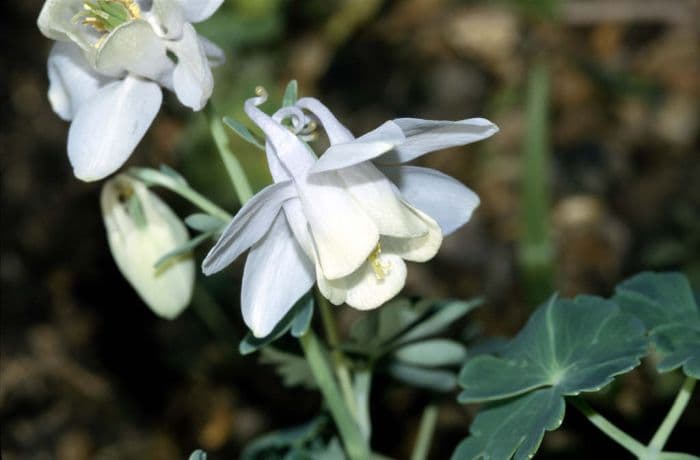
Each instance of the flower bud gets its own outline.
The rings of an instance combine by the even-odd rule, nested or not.
[[[189,238],[187,230],[182,222],[160,198],[148,190],[144,184],[125,175],[119,175],[105,183],[101,195],[101,207],[109,244],[112,254],[119,269],[143,300],[157,315],[169,319],[175,318],[190,302],[194,286],[195,268],[192,256],[188,253],[171,258],[161,266],[156,267],[156,263],[162,256],[187,242]]]

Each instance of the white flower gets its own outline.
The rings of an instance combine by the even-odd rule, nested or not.
[[[161,86],[174,91],[180,101],[194,110],[201,110],[212,93],[213,81],[210,66],[223,60],[222,50],[198,35],[191,24],[209,18],[224,0],[46,0],[38,19],[38,25],[43,34],[57,42],[52,49],[48,60],[49,88],[48,96],[53,109],[63,120],[72,121],[68,138],[68,155],[77,178],[87,181],[97,180],[112,174],[126,161],[156,116],[162,101]]]
[[[158,315],[171,320],[179,315],[190,302],[193,290],[195,277],[195,268],[193,258],[188,254],[172,258],[161,267],[156,268],[155,264],[162,256],[188,241],[188,233],[184,225],[171,209],[154,194],[150,192],[144,184],[125,175],[119,175],[104,184],[101,195],[101,206],[110,249],[118,268],[148,306]]]
[[[281,109],[271,118],[256,107],[266,100],[262,95],[245,102],[246,113],[265,132],[268,163],[275,183],[260,191],[239,211],[201,265],[206,275],[218,272],[251,247],[244,270],[241,300],[244,320],[256,336],[265,336],[316,281],[323,295],[335,304],[345,303],[360,310],[376,308],[397,294],[405,284],[406,268],[404,260],[422,262],[431,259],[438,250],[444,236],[468,221],[479,200],[473,192],[457,181],[432,169],[388,164],[404,163],[434,150],[469,143],[488,137],[497,132],[496,126],[483,118],[452,122],[403,119],[389,121],[357,140],[318,100],[307,98],[299,100],[296,107]],[[289,119],[295,132],[302,134],[313,124],[302,110],[306,110],[322,124],[332,145],[318,160],[310,150],[282,121]]]

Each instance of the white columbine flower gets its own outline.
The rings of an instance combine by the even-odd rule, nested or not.
[[[223,61],[223,53],[218,47],[197,34],[191,23],[200,22],[212,15],[224,0],[46,0],[38,19],[38,25],[43,34],[56,41],[48,59],[49,99],[53,109],[61,118],[71,122],[68,138],[68,154],[76,177],[86,181],[101,179],[116,171],[128,158],[154,119],[162,102],[161,86],[172,90],[183,104],[195,110],[203,108],[212,92],[213,82],[210,65]]]
[[[299,100],[296,107],[280,109],[272,118],[259,110],[266,97],[262,91],[260,97],[249,99],[245,105],[247,115],[265,132],[268,163],[275,183],[260,191],[239,211],[202,263],[206,275],[220,271],[250,247],[244,271],[241,299],[244,320],[256,336],[266,336],[303,294],[317,281],[320,292],[334,304],[346,303],[352,307],[365,310],[378,307],[397,294],[404,286],[406,275],[405,261],[425,262],[438,252],[443,237],[468,221],[479,200],[473,192],[452,178],[432,169],[398,165],[434,150],[465,144],[486,138],[497,132],[497,127],[485,119],[472,119],[455,122],[402,119],[391,121],[357,139],[317,100],[309,98]],[[295,132],[302,133],[313,124],[303,110],[307,111],[323,125],[332,145],[318,160],[310,150],[282,121],[289,118]]]
[[[175,318],[190,302],[193,290],[195,277],[195,268],[193,258],[188,254],[172,258],[161,267],[156,268],[155,264],[162,256],[188,241],[188,233],[183,223],[163,201],[147,189],[144,184],[125,175],[119,175],[104,184],[101,195],[101,207],[110,249],[118,268],[144,301],[157,315],[169,319]]]

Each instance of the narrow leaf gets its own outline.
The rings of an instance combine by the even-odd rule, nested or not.
[[[453,390],[456,386],[457,381],[454,373],[448,371],[442,370],[427,369],[403,364],[393,363],[386,368],[390,374],[397,379],[414,386],[428,389],[440,392],[447,392]]]
[[[165,254],[161,258],[157,260],[153,267],[157,270],[159,270],[165,266],[171,259],[188,253],[200,244],[212,236],[212,232],[200,234],[188,241],[184,244]]]
[[[228,117],[224,117],[223,122],[230,128],[238,135],[244,140],[264,151],[265,149],[263,142],[258,139],[248,128],[236,120],[232,118]]]
[[[395,356],[401,361],[408,364],[419,366],[435,367],[459,364],[465,360],[467,352],[465,347],[459,343],[450,340],[442,339],[433,339],[407,345],[400,348],[395,352]]]
[[[195,230],[201,232],[210,232],[215,233],[221,230],[227,223],[218,218],[208,214],[202,213],[196,213],[187,217],[185,220],[186,225]]]
[[[296,80],[291,80],[288,84],[285,91],[283,98],[282,105],[284,107],[292,106],[296,103],[297,99],[298,89],[298,85]]]

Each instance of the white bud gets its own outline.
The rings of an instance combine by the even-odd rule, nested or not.
[[[147,305],[158,315],[171,320],[181,313],[191,300],[195,277],[195,268],[192,256],[188,253],[172,258],[157,270],[155,264],[162,256],[187,242],[189,238],[187,230],[182,222],[164,202],[149,190],[144,184],[125,175],[119,175],[105,183],[101,195],[101,206],[109,244],[112,254],[119,269]]]

